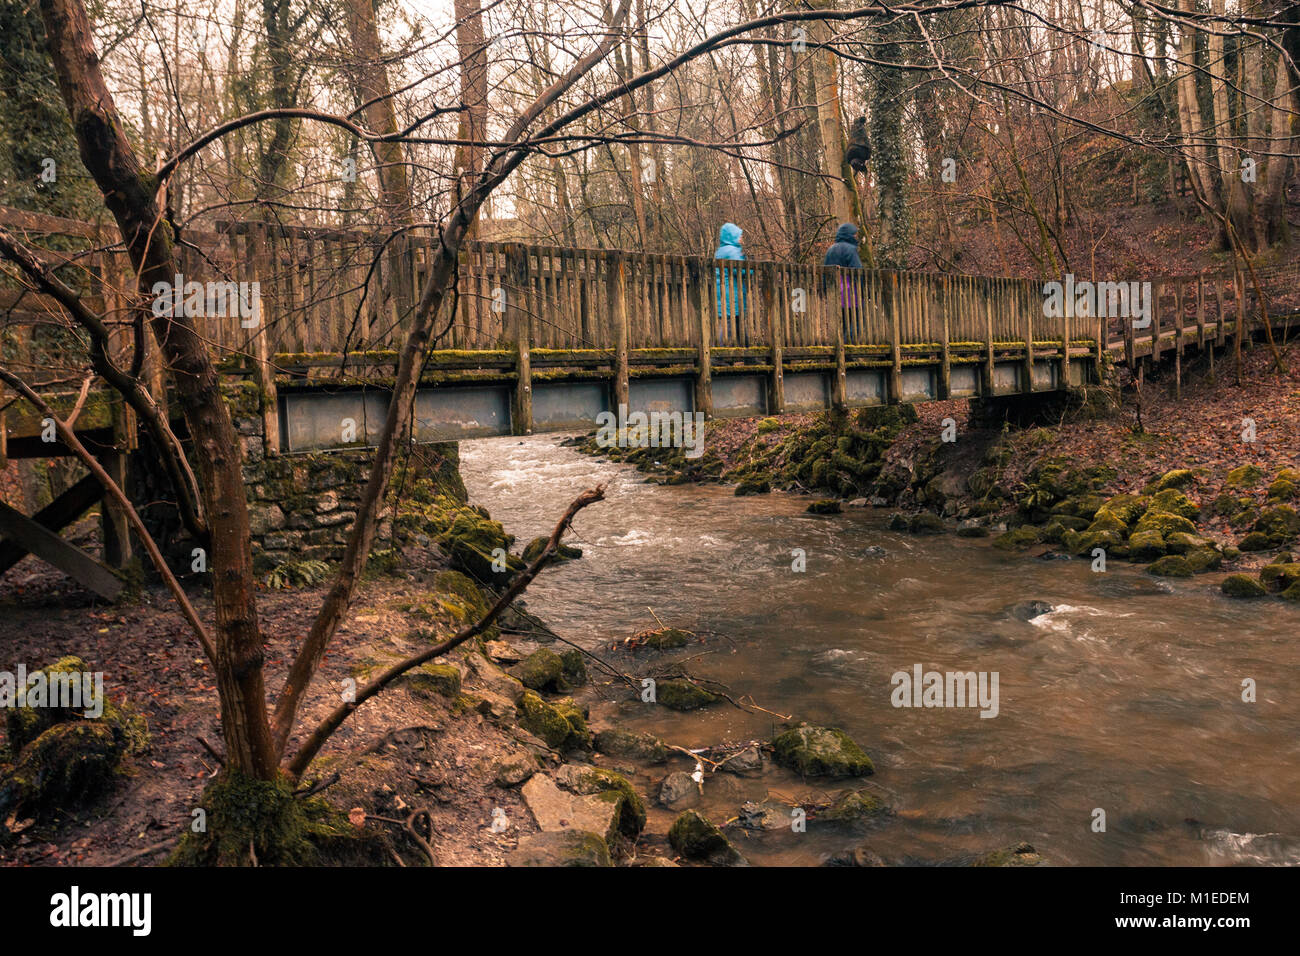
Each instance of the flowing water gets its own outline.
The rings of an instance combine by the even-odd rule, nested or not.
[[[883,512],[856,509],[835,517],[806,515],[807,498],[783,495],[737,498],[726,485],[655,486],[624,465],[593,459],[543,436],[462,443],[462,471],[471,496],[524,542],[549,531],[572,498],[597,482],[607,482],[606,500],[583,511],[574,528],[585,557],[547,571],[529,590],[528,605],[561,635],[597,652],[656,622],[699,629],[708,640],[686,650],[693,673],[717,679],[769,710],[844,729],[868,751],[877,768],[870,781],[898,811],[887,823],[856,839],[823,831],[767,833],[740,847],[754,862],[815,863],[861,841],[888,862],[947,862],[1028,840],[1050,863],[1087,865],[1300,863],[1300,609],[1277,600],[1233,602],[1218,594],[1217,575],[1165,582],[1118,560],[1097,574],[1086,560],[1050,561],[1000,553],[981,540],[911,536],[886,530]],[[628,699],[606,710],[617,724],[691,747],[772,736],[776,718],[723,705],[683,714]],[[893,707],[891,676],[919,664],[926,670],[998,673],[998,716],[983,719],[978,708]],[[705,811],[715,820],[733,814],[741,801],[794,792],[801,782],[780,770],[753,782],[718,773],[707,778]],[[1012,609],[1031,600],[1055,608],[1025,621]],[[1257,683],[1257,703],[1241,700],[1246,678]],[[806,552],[806,572],[792,571],[793,549]],[[1093,832],[1095,809],[1105,810],[1105,832]]]

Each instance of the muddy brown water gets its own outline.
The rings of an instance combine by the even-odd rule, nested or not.
[[[1163,582],[1122,561],[1098,574],[1084,561],[1047,561],[1000,553],[981,540],[911,536],[885,530],[886,512],[865,509],[834,516],[806,515],[807,498],[782,494],[737,498],[726,485],[655,486],[627,466],[581,455],[550,435],[462,443],[462,471],[471,496],[524,542],[549,530],[572,498],[597,482],[608,482],[607,500],[584,511],[574,525],[584,558],[547,571],[529,590],[529,606],[563,636],[597,652],[659,618],[711,634],[690,666],[771,710],[843,728],[863,746],[877,766],[869,782],[898,812],[860,835],[814,827],[804,834],[785,828],[740,840],[741,850],[755,863],[817,864],[836,851],[864,843],[888,863],[957,863],[989,850],[1028,840],[1050,862],[1067,865],[1300,863],[1300,610],[1277,600],[1235,603],[1218,594],[1218,575]],[[724,705],[685,714],[630,699],[602,712],[627,729],[649,731],[688,748],[773,735],[774,718]],[[979,709],[893,707],[891,676],[919,664],[924,670],[998,672],[999,714],[981,719]],[[817,790],[776,769],[755,780],[709,775],[700,807],[716,820],[733,815],[741,802],[772,793],[798,802]],[[1055,608],[1025,621],[1012,609],[1034,600]],[[1242,701],[1242,680],[1257,683],[1257,703]],[[806,552],[806,572],[792,571],[793,549]],[[1105,833],[1092,829],[1097,808],[1105,811]],[[823,784],[826,795],[846,784]]]

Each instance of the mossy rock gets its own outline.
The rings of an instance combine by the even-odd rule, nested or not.
[[[1031,525],[1025,525],[1006,532],[993,539],[992,545],[1002,550],[1017,551],[1026,549],[1036,544],[1041,540],[1042,534],[1041,529]]]
[[[1089,533],[1112,532],[1127,536],[1129,532],[1129,527],[1117,512],[1099,511],[1092,521],[1084,530]]]
[[[545,742],[549,747],[559,750],[573,749],[588,746],[589,736],[584,713],[571,701],[547,702],[534,692],[527,690],[521,696],[517,704],[520,726]]]
[[[1189,469],[1174,469],[1167,472],[1159,478],[1152,482],[1148,489],[1152,492],[1158,492],[1170,489],[1183,489],[1195,481],[1195,473]]]
[[[776,762],[804,776],[848,777],[874,774],[874,765],[865,752],[845,733],[837,728],[804,726],[788,729],[773,741],[774,757]]]
[[[559,653],[559,657],[561,664],[561,675],[566,689],[584,686],[588,680],[585,658],[582,652],[576,648],[570,648]]]
[[[1224,489],[1246,489],[1256,486],[1261,482],[1264,476],[1263,470],[1254,464],[1246,464],[1230,470],[1225,478]]]
[[[945,533],[947,529],[942,519],[936,515],[928,512],[921,512],[911,516],[908,520],[907,529],[913,535],[935,535]]]
[[[1251,532],[1242,538],[1238,545],[1241,552],[1257,552],[1269,550],[1273,546],[1268,535],[1261,532]]]
[[[490,608],[488,601],[480,587],[474,580],[464,574],[454,570],[438,572],[433,581],[437,602],[452,613],[461,623],[472,623],[485,615]]]
[[[448,554],[452,569],[461,571],[477,581],[495,586],[506,586],[514,576],[525,568],[524,562],[509,552],[515,537],[506,533],[501,524],[488,518],[471,508],[465,508],[458,512],[448,527],[438,535],[436,539]]]
[[[673,710],[684,711],[699,709],[722,700],[720,696],[712,693],[685,679],[669,679],[656,682],[656,702]]]
[[[1193,566],[1184,555],[1166,555],[1149,566],[1147,570],[1150,574],[1163,577],[1192,577],[1194,573]]]
[[[845,791],[838,795],[830,806],[816,815],[816,822],[847,826],[861,825],[881,816],[889,813],[889,807],[876,795],[868,789]]]
[[[1150,562],[1164,556],[1168,550],[1164,539],[1158,531],[1148,530],[1146,531],[1137,531],[1130,537],[1128,542],[1130,559],[1136,562]]]
[[[508,673],[518,679],[526,687],[532,690],[562,692],[568,688],[563,675],[564,667],[560,657],[550,649],[542,647],[536,650],[523,660],[508,669]]]
[[[759,422],[756,430],[756,434],[761,435],[765,435],[780,429],[781,423],[776,418],[765,418]]]
[[[1199,519],[1201,511],[1200,505],[1181,492],[1173,489],[1166,489],[1156,493],[1151,497],[1146,514],[1154,512],[1160,512],[1178,515],[1192,521]]]
[[[646,809],[643,800],[626,777],[612,770],[587,766],[567,765],[562,767],[556,778],[561,786],[573,792],[585,795],[593,795],[612,803],[617,807],[616,826],[618,831],[634,841],[646,825]]]
[[[1248,599],[1266,596],[1268,592],[1261,583],[1247,574],[1231,574],[1221,582],[1221,592],[1229,597],[1239,599]]]
[[[522,554],[523,563],[531,565],[540,556],[549,541],[549,536],[538,536],[528,543]],[[554,564],[575,559],[582,557],[582,548],[559,543],[549,563]]]
[[[1166,537],[1165,542],[1169,553],[1178,554],[1186,554],[1190,552],[1207,548],[1215,548],[1213,542],[1206,538],[1197,535],[1184,532],[1173,532]]]
[[[956,530],[955,533],[957,537],[966,538],[984,538],[989,536],[989,529],[984,525],[976,523],[961,524]]]
[[[675,852],[686,859],[722,865],[743,865],[744,859],[726,837],[722,830],[693,810],[686,810],[675,819],[668,833],[669,841]]]
[[[695,636],[693,632],[680,628],[663,627],[641,631],[631,638],[635,646],[649,648],[655,650],[665,650],[679,648],[687,645]]]
[[[111,788],[126,750],[125,744],[104,721],[81,719],[54,724],[24,746],[13,765],[0,772],[0,843],[7,835],[6,820],[27,817],[48,819],[77,805],[94,801]]]
[[[1231,546],[1226,546],[1221,549],[1222,556],[1224,560],[1233,561],[1240,557],[1241,553],[1238,548]]]
[[[1259,581],[1267,590],[1278,592],[1283,591],[1300,581],[1300,563],[1291,562],[1270,564],[1261,569],[1259,573]]]
[[[1217,496],[1210,505],[1209,509],[1211,514],[1223,517],[1227,517],[1238,514],[1252,505],[1252,499],[1240,497],[1225,492]]]
[[[661,763],[666,760],[669,752],[663,741],[651,734],[626,731],[618,729],[610,729],[597,732],[594,739],[594,747],[599,752],[611,756],[635,759],[649,763]]]
[[[1286,601],[1300,603],[1300,583],[1295,583],[1280,593],[1280,597]]]
[[[1108,499],[1098,510],[1096,518],[1100,518],[1103,514],[1110,515],[1116,518],[1126,527],[1130,526],[1146,512],[1150,500],[1145,496],[1129,494],[1118,494]]]
[[[417,694],[431,694],[454,699],[460,694],[462,680],[460,670],[453,665],[447,664],[427,663],[403,675],[398,681]]]
[[[1270,501],[1277,502],[1289,501],[1295,499],[1300,491],[1300,487],[1295,482],[1279,479],[1268,485],[1267,496]]]
[[[1064,536],[1062,544],[1073,554],[1077,556],[1090,556],[1095,549],[1101,548],[1109,553],[1116,553],[1125,546],[1125,537],[1121,532],[1112,530],[1100,531],[1090,531],[1081,534],[1076,537]]]
[[[739,483],[736,487],[734,493],[737,496],[742,496],[766,494],[770,493],[772,489],[771,482],[764,478],[747,478]]]
[[[206,812],[206,831],[198,834],[188,830],[167,863],[182,866],[297,866],[387,862],[388,856],[379,833],[352,825],[347,818],[320,799],[300,799],[286,776],[267,782],[224,770],[205,791],[199,804]]]
[[[1163,538],[1167,539],[1170,535],[1179,532],[1195,535],[1197,530],[1196,525],[1189,519],[1181,515],[1169,512],[1148,510],[1139,520],[1134,529],[1134,533],[1153,531],[1158,533]]]
[[[1270,541],[1275,545],[1284,544],[1294,539],[1300,531],[1300,514],[1290,505],[1280,504],[1265,508],[1252,527],[1253,531],[1267,535]]]
[[[1053,515],[1067,516],[1084,520],[1084,527],[1095,517],[1097,513],[1104,505],[1107,499],[1102,495],[1090,492],[1082,495],[1072,496],[1059,502],[1050,509]]]
[[[1215,547],[1211,545],[1186,552],[1184,556],[1195,574],[1218,570],[1221,566],[1223,561],[1223,554]]]
[[[1023,842],[1013,847],[992,851],[979,857],[970,864],[974,867],[1006,867],[1037,866],[1042,864],[1042,859],[1033,846],[1028,843]]]
[[[842,509],[839,500],[835,499],[822,499],[810,503],[806,509],[806,513],[824,515],[837,514],[841,513]]]

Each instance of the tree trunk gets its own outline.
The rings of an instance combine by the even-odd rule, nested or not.
[[[194,445],[210,530],[209,553],[215,614],[216,673],[227,768],[266,780],[275,777],[278,765],[266,713],[263,679],[263,651],[255,601],[249,524],[241,465],[241,449],[205,343],[185,316],[152,317],[153,329],[173,375],[176,393]],[[119,227],[136,272],[139,293],[148,298],[154,282],[172,282],[177,271],[168,228],[162,221],[154,176],[143,173],[101,73],[88,18],[80,0],[40,0],[50,53],[77,138],[82,160],[96,182]]]

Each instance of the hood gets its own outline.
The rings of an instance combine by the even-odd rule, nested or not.
[[[733,223],[728,222],[721,227],[719,236],[720,240],[720,245],[729,245],[740,246],[742,243],[743,230]]]
[[[844,223],[839,226],[835,235],[835,242],[847,242],[856,245],[858,242],[858,230],[856,226],[850,223]]]

